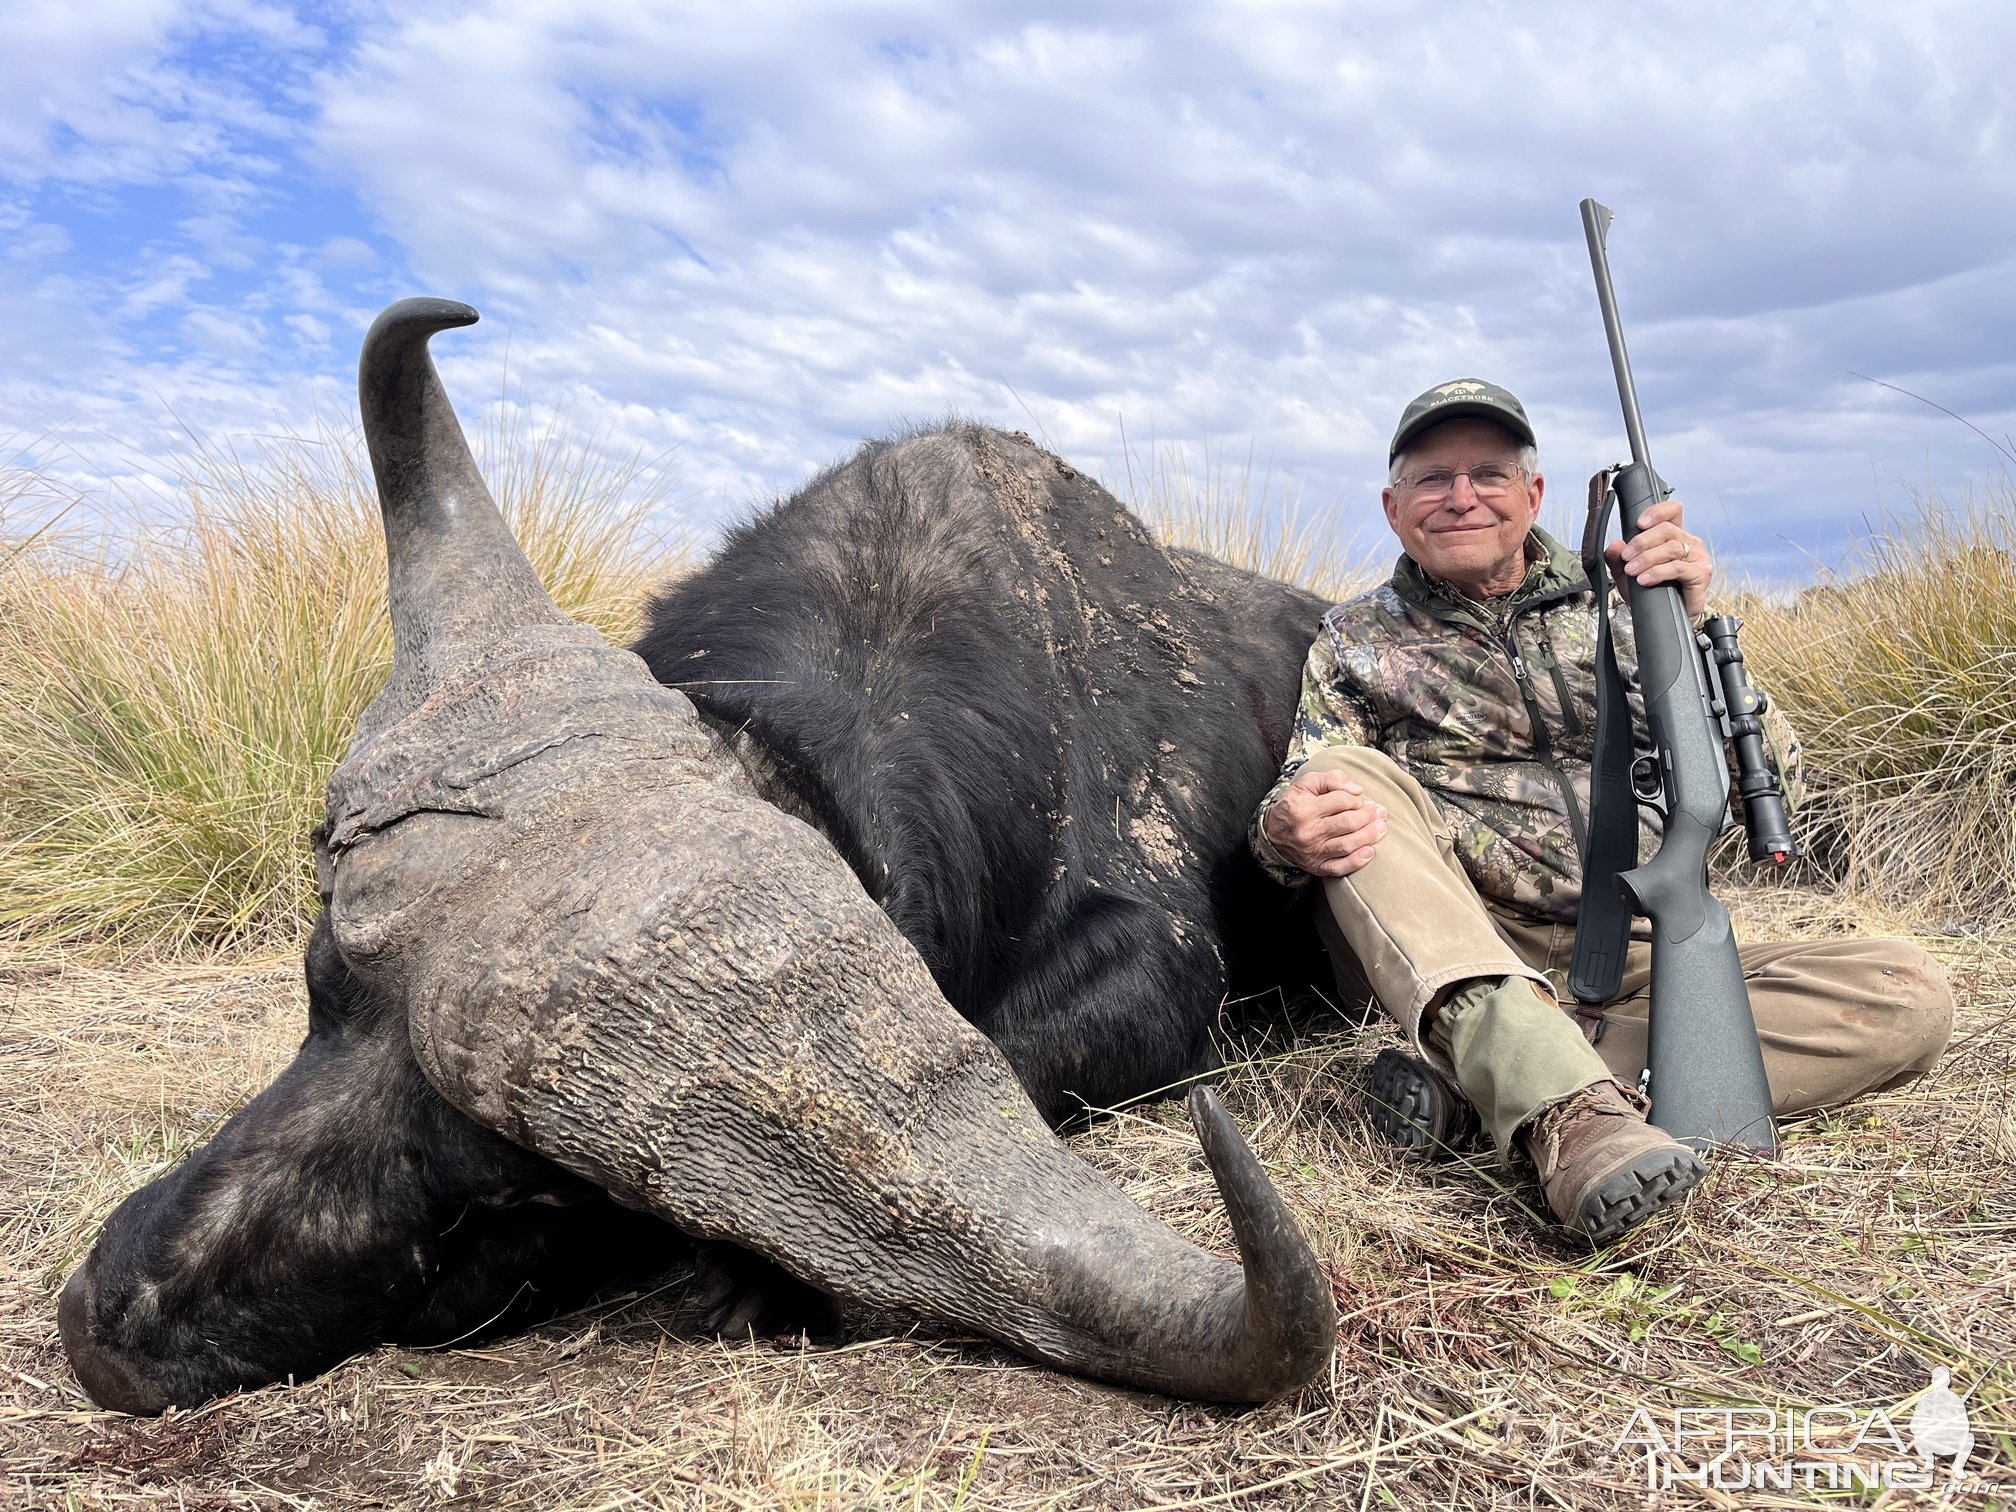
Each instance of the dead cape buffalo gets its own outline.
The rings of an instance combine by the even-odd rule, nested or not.
[[[62,1293],[60,1328],[78,1379],[101,1405],[143,1413],[317,1370],[383,1339],[436,1344],[531,1317],[695,1239],[721,1324],[744,1329],[781,1304],[831,1297],[977,1331],[1068,1370],[1202,1399],[1259,1400],[1296,1388],[1326,1364],[1335,1326],[1328,1286],[1285,1206],[1208,1091],[1189,1104],[1244,1256],[1244,1269],[1183,1243],[1069,1153],[1048,1127],[1078,1107],[1134,1100],[1211,1068],[1208,1031],[1225,993],[1296,978],[1314,958],[1289,902],[1246,859],[1242,829],[1279,760],[1316,599],[1194,554],[1164,551],[1106,492],[1023,438],[963,425],[872,446],[730,536],[710,565],[655,601],[637,654],[610,647],[555,608],[503,524],[471,460],[426,345],[476,312],[442,300],[406,300],[380,315],[362,350],[360,399],[387,532],[395,667],[332,781],[315,851],[325,910],[307,952],[310,1031],[293,1065],[176,1170],[125,1200]]]

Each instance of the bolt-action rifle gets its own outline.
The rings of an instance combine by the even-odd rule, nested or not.
[[[1717,615],[1697,634],[1676,583],[1627,587],[1651,750],[1637,755],[1630,708],[1611,642],[1602,552],[1613,507],[1627,540],[1640,531],[1644,511],[1672,494],[1651,465],[1607,262],[1606,235],[1613,213],[1591,198],[1580,206],[1633,461],[1593,482],[1582,560],[1599,598],[1596,745],[1588,845],[1570,988],[1581,1002],[1606,1003],[1620,988],[1632,912],[1649,918],[1652,930],[1650,1036],[1646,1082],[1653,1122],[1690,1145],[1734,1142],[1768,1150],[1776,1146],[1770,1090],[1730,917],[1708,888],[1709,846],[1731,821],[1725,739],[1735,748],[1751,859],[1783,862],[1796,853],[1776,776],[1766,760],[1760,719],[1766,701],[1747,681],[1734,618]],[[1641,802],[1663,814],[1663,836],[1651,860],[1637,865],[1637,809]]]

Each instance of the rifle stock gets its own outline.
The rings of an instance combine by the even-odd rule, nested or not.
[[[1680,590],[1673,584],[1633,585],[1628,591],[1649,734],[1659,760],[1665,798],[1665,827],[1658,849],[1647,863],[1614,873],[1614,884],[1652,926],[1652,973],[1648,1070],[1653,1122],[1688,1144],[1738,1143],[1768,1150],[1777,1145],[1770,1091],[1730,917],[1708,888],[1707,856],[1727,813],[1730,782],[1718,706]],[[1634,462],[1615,478],[1614,489],[1626,539],[1639,533],[1644,512],[1671,492],[1651,467],[1603,246],[1611,213],[1592,199],[1581,208]],[[1607,884],[1592,874],[1584,879],[1585,894]],[[1591,786],[1600,804],[1604,783]]]

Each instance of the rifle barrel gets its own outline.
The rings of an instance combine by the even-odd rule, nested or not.
[[[1607,259],[1605,240],[1614,213],[1593,198],[1585,198],[1580,204],[1585,233],[1633,461],[1651,472],[1651,462]]]

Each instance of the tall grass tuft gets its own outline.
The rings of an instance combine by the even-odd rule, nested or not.
[[[1753,604],[1746,609],[1745,651],[1757,679],[1790,718],[1805,747],[1808,795],[1795,824],[1823,874],[1939,927],[2009,928],[2016,918],[2010,883],[2016,876],[2016,509],[2016,496],[2006,484],[1999,494],[1970,509],[1953,510],[1928,501],[1861,548],[1845,569],[1786,604]]]
[[[1251,456],[1236,470],[1207,451],[1195,458],[1182,446],[1163,444],[1143,460],[1130,455],[1125,500],[1165,545],[1203,551],[1232,563],[1305,588],[1336,603],[1371,585],[1384,572],[1370,552],[1360,549],[1361,532],[1347,526],[1339,509],[1305,512],[1300,497],[1271,502],[1271,479],[1264,474],[1256,481]],[[1383,519],[1370,516],[1385,547]]]
[[[326,431],[273,442],[252,460],[206,452],[181,488],[174,526],[137,529],[122,549],[50,535],[0,544],[0,937],[174,951],[288,941],[314,912],[308,844],[328,775],[390,663],[382,534],[360,436]],[[653,499],[638,467],[614,467],[554,435],[492,430],[479,437],[479,456],[516,534],[563,608],[617,638],[628,637],[649,581],[680,566],[684,549],[661,550],[642,528]]]

